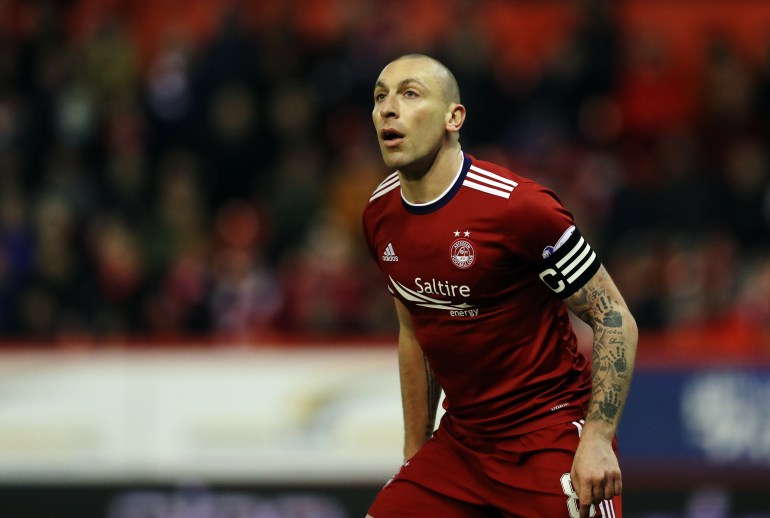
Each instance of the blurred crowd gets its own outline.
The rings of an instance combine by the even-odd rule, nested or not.
[[[461,137],[465,152],[506,165],[555,189],[604,259],[644,332],[694,329],[749,333],[770,330],[770,36],[753,55],[719,30],[699,40],[698,53],[684,66],[662,37],[623,31],[614,1],[548,2],[549,30],[534,28],[540,39],[516,40],[517,11],[532,8],[527,2],[418,0],[411,2],[281,1],[239,2],[104,0],[1,0],[0,26],[0,334],[6,341],[126,338],[258,337],[276,332],[357,336],[394,331],[393,305],[363,244],[359,215],[371,191],[385,175],[370,120],[372,85],[384,63],[405,52],[428,52],[455,71],[469,115]]]

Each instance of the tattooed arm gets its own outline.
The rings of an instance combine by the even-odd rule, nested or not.
[[[404,454],[405,459],[411,458],[431,436],[434,430],[437,408],[441,389],[426,359],[414,333],[411,316],[406,308],[400,301],[396,300],[396,306],[399,322],[399,347],[398,351],[400,380],[405,431]]]
[[[593,329],[592,376],[592,397],[589,405],[580,443],[574,459],[571,475],[573,484],[580,501],[580,518],[588,518],[591,505],[620,494],[622,490],[621,474],[616,456],[612,448],[612,442],[628,394],[636,352],[638,334],[635,322],[616,286],[602,265],[592,278],[578,291],[566,299],[567,306]]]

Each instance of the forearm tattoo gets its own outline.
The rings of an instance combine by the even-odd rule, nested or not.
[[[604,279],[609,277],[602,267],[596,280],[592,280],[570,298],[570,306],[576,315],[592,327],[594,334],[592,361],[593,372],[592,389],[592,396],[586,419],[608,422],[616,426],[628,393],[632,371],[629,359],[627,322],[624,322],[622,304],[609,295]]]
[[[437,407],[441,389],[429,364],[427,358],[424,357],[424,363],[427,385],[427,407],[428,409],[425,432],[425,437],[430,437],[433,433],[435,426],[435,421],[437,413]]]

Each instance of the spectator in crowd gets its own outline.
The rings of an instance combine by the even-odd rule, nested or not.
[[[425,0],[406,24],[379,14],[371,1],[335,3],[336,8],[300,8],[297,0],[248,3],[193,0],[170,13],[163,2],[42,1],[9,0],[0,9],[0,333],[7,337],[38,340],[198,335],[212,333],[322,332],[340,334],[395,330],[396,323],[375,315],[383,302],[350,215],[361,210],[350,203],[375,186],[379,163],[368,130],[370,80],[377,64],[414,50],[437,56],[457,73],[464,86],[464,102],[479,116],[463,130],[466,144],[562,193],[617,280],[643,332],[688,329],[700,322],[756,332],[770,329],[763,297],[770,252],[770,42],[755,40],[752,53],[730,33],[730,19],[718,20],[725,31],[704,31],[689,53],[653,30],[622,30],[622,7],[608,0],[538,7],[549,14],[528,30],[514,3]],[[235,204],[256,215],[261,235],[236,246],[223,237],[218,223]],[[449,30],[456,17],[464,18],[463,30]],[[355,271],[355,283],[334,281]],[[322,261],[341,260],[338,272]]]

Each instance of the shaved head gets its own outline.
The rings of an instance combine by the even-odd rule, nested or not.
[[[459,89],[455,77],[443,64],[431,57],[420,54],[406,54],[385,65],[376,81],[373,93],[374,104],[372,114],[373,122],[378,133],[380,148],[387,166],[398,170],[404,175],[414,178],[420,177],[443,159],[453,164],[448,168],[455,171],[459,165],[453,162],[460,154],[459,131],[465,119],[465,108],[460,102]]]
[[[447,102],[456,103],[461,103],[460,93],[458,84],[453,74],[444,64],[432,57],[423,54],[415,53],[400,56],[394,61],[407,60],[424,60],[430,62],[436,70],[436,78],[440,84],[444,98]]]

